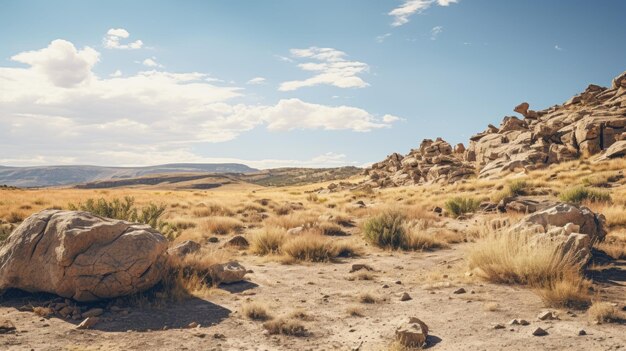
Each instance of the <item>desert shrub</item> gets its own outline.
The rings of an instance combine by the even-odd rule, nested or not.
[[[198,217],[221,216],[225,216],[229,217],[234,215],[233,211],[229,208],[218,204],[212,203],[207,204],[201,203],[192,212],[194,216]]]
[[[613,304],[606,302],[594,302],[588,310],[588,316],[591,321],[597,323],[606,323],[617,322],[622,321],[624,317],[617,309]]]
[[[582,307],[590,302],[588,292],[589,282],[581,276],[581,262],[572,254],[563,254],[556,242],[543,242],[539,245],[531,245],[530,236],[516,234],[492,233],[476,243],[470,251],[468,257],[470,268],[477,268],[479,273],[489,281],[496,283],[527,285],[538,290],[545,303],[555,307]]]
[[[300,261],[321,262],[325,262],[329,261],[337,256],[337,251],[335,246],[331,240],[320,235],[308,233],[308,234],[300,235],[286,242],[282,247],[282,252],[288,256]]]
[[[578,204],[582,203],[583,201],[596,202],[602,202],[607,203],[611,201],[611,198],[609,192],[592,188],[588,188],[583,186],[579,186],[570,188],[563,191],[559,194],[559,198],[561,201]]]
[[[396,249],[400,248],[405,244],[406,240],[405,217],[403,213],[396,211],[386,211],[370,218],[365,221],[363,225],[363,232],[366,240],[382,248]]]
[[[282,228],[269,226],[271,227],[266,227],[255,232],[251,237],[250,247],[252,252],[259,255],[276,254],[280,252],[283,244],[286,240],[286,231]]]
[[[264,323],[263,326],[268,332],[271,335],[281,334],[291,336],[303,337],[308,335],[308,332],[305,326],[300,322],[296,320],[285,318],[278,318]]]
[[[201,229],[207,231],[211,233],[221,235],[225,235],[234,232],[240,231],[244,227],[243,223],[239,220],[235,218],[227,217],[223,217],[211,217],[203,220],[200,226]]]
[[[362,308],[359,306],[351,306],[346,309],[346,312],[349,316],[354,317],[364,317],[365,315]]]
[[[359,302],[366,304],[374,304],[379,302],[380,300],[380,298],[370,293],[366,293],[359,294],[358,298]]]
[[[343,231],[342,227],[336,224],[328,222],[323,222],[318,225],[318,227],[323,235],[330,236],[344,236],[348,235],[347,233]]]
[[[160,219],[167,207],[163,204],[158,205],[151,202],[145,206],[138,209],[135,205],[134,197],[126,196],[123,200],[115,199],[108,201],[104,198],[96,199],[91,198],[86,200],[85,203],[79,202],[78,204],[68,203],[68,209],[76,211],[86,211],[98,216],[116,219],[148,225],[164,234],[168,239],[173,240],[178,236],[178,232],[175,226],[168,223]]]
[[[466,213],[475,212],[480,204],[480,200],[464,197],[456,197],[446,201],[444,205],[448,212],[456,217],[460,216]]]
[[[10,212],[6,220],[9,223],[19,223],[23,221],[25,219],[25,215],[23,213],[19,212]]]
[[[529,188],[529,184],[526,180],[522,179],[517,179],[512,181],[507,184],[507,187],[511,196],[518,195],[525,195],[528,188]]]
[[[272,319],[272,317],[268,311],[268,307],[264,304],[257,302],[252,302],[243,304],[241,311],[243,315],[252,320],[264,321],[267,320]]]

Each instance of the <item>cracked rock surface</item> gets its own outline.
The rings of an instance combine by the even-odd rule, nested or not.
[[[164,273],[167,254],[167,241],[163,235],[149,226],[99,217],[87,212],[74,211],[44,210],[29,217],[14,231],[0,250],[0,291],[10,288],[16,288],[31,292],[46,292],[81,301],[89,301],[126,295],[145,290],[153,286],[160,281]]]

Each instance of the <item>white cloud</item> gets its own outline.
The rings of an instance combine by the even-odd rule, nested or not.
[[[263,84],[266,82],[266,78],[262,77],[256,77],[251,79],[245,84],[252,85],[256,85]]]
[[[379,43],[380,43],[384,42],[387,38],[391,36],[391,33],[387,33],[380,35],[375,38],[375,41]]]
[[[151,57],[153,58],[147,58],[141,62],[144,66],[151,67],[156,67],[160,68],[165,67],[157,62],[155,57]]]
[[[31,71],[44,77],[56,86],[65,88],[74,86],[90,79],[93,75],[91,69],[99,61],[99,53],[90,47],[86,47],[78,51],[72,43],[61,39],[58,39],[51,42],[48,47],[39,50],[23,52],[11,57],[12,60],[18,62],[31,66]]]
[[[409,22],[410,17],[415,14],[419,14],[423,12],[429,8],[434,4],[446,7],[453,3],[457,3],[459,0],[404,0],[404,2],[398,7],[389,12],[388,15],[395,17],[391,25],[396,27],[403,25]]]
[[[305,87],[309,87],[319,85],[329,85],[341,88],[362,88],[370,85],[357,75],[370,71],[369,66],[364,63],[356,61],[349,61],[345,59],[347,53],[331,48],[325,48],[312,47],[305,49],[294,49],[290,50],[292,57],[299,59],[311,59],[319,62],[307,62],[298,64],[298,67],[305,71],[315,72],[314,76],[304,80],[287,81],[282,83],[279,88],[280,91],[293,91]]]
[[[563,48],[558,45],[556,45],[555,44],[554,49],[558,51],[563,51]]]
[[[0,158],[0,163],[18,163],[28,159],[43,163],[92,163],[113,165],[159,163],[169,160],[177,161],[201,159],[191,151],[195,143],[217,143],[235,139],[242,133],[262,126],[271,131],[287,131],[297,129],[346,130],[360,132],[389,127],[397,119],[388,115],[380,117],[356,107],[313,104],[295,98],[278,101],[274,104],[256,105],[233,103],[233,99],[243,97],[243,89],[231,86],[217,86],[212,83],[214,78],[199,72],[178,73],[152,70],[124,76],[116,71],[112,77],[99,77],[91,71],[100,54],[89,47],[78,51],[71,42],[56,39],[46,48],[14,55],[16,61],[28,64],[28,68],[0,67],[0,147],[3,155],[20,155],[20,158]],[[343,55],[328,53],[323,56],[338,63],[343,63]]]
[[[108,76],[113,77],[121,77],[122,75],[121,69],[120,71],[119,69],[117,70]]]
[[[436,40],[438,37],[443,31],[443,27],[441,26],[436,26],[431,29],[431,34],[430,39],[432,40]]]
[[[112,28],[107,31],[106,35],[103,39],[103,44],[105,48],[112,49],[139,49],[143,46],[143,42],[140,40],[136,40],[127,44],[120,44],[121,39],[127,39],[130,35],[128,31],[122,28]]]

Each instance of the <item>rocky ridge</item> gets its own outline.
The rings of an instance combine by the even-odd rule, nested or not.
[[[524,172],[551,164],[583,158],[599,160],[626,156],[626,71],[613,80],[610,88],[590,84],[585,91],[573,97],[563,104],[537,111],[531,109],[525,101],[513,109],[523,117],[505,116],[498,128],[490,124],[486,130],[472,136],[466,149],[462,143],[453,147],[441,138],[424,140],[418,149],[411,150],[407,155],[394,154],[366,169],[365,174],[368,178],[364,184],[374,187],[388,187],[429,183],[454,183],[471,177],[492,178],[511,172]]]

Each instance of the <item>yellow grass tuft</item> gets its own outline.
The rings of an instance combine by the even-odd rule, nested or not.
[[[282,228],[269,226],[254,232],[251,237],[250,246],[251,251],[256,254],[261,255],[276,254],[280,253],[282,246],[287,238],[286,230]]]
[[[268,305],[257,302],[250,302],[242,305],[241,310],[242,315],[252,320],[263,321],[267,320],[272,319],[271,315],[268,311]]]

